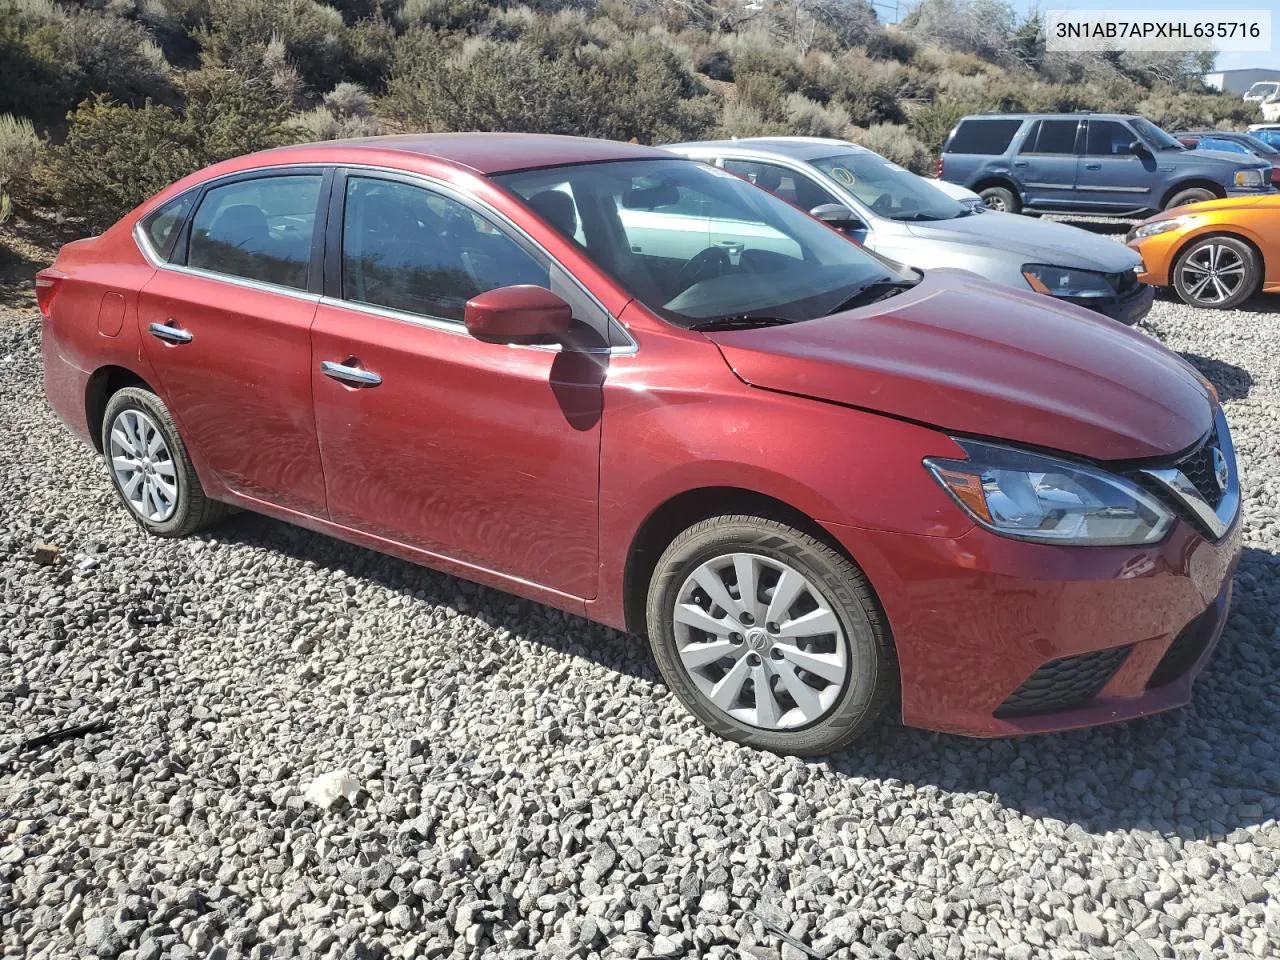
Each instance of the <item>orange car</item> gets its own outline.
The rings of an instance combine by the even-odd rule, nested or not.
[[[1257,292],[1280,292],[1280,193],[1256,197],[1234,197],[1200,202],[1167,210],[1137,225],[1127,236],[1127,244],[1141,255],[1146,270],[1138,279],[1157,286],[1172,286],[1181,300],[1193,306],[1220,309],[1235,307]]]

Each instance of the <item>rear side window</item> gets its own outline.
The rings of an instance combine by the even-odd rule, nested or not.
[[[1079,123],[1075,120],[1043,120],[1037,122],[1024,142],[1020,153],[1060,155],[1075,155],[1076,150],[1075,145]]]
[[[958,154],[1001,155],[1007,150],[1014,136],[1023,123],[1021,119],[990,118],[962,120],[947,146],[945,152]]]
[[[1089,127],[1087,136],[1086,153],[1090,156],[1125,156],[1130,155],[1129,145],[1138,138],[1134,132],[1126,125],[1116,121],[1102,120],[1089,121]]]
[[[164,204],[144,218],[142,225],[153,252],[164,261],[168,259],[178,231],[189,212],[197,191],[191,191]]]
[[[189,267],[299,289],[306,289],[314,226],[322,178],[320,173],[267,177],[236,182],[208,190],[194,215],[187,263]]]

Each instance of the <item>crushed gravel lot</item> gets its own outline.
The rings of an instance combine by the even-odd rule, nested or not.
[[[530,957],[1006,957],[1278,957],[1280,948],[1280,297],[1217,314],[1159,299],[1145,329],[1187,355],[1220,389],[1233,425],[1246,486],[1246,547],[1227,633],[1185,710],[1090,732],[986,743],[886,726],[868,741],[822,763],[778,757],[723,743],[704,731],[665,690],[642,643],[572,617],[253,515],[240,514],[211,534],[178,543],[146,538],[115,503],[103,465],[68,435],[41,398],[38,324],[26,313],[0,322],[0,942],[3,957]],[[36,562],[37,541],[58,549],[52,564]]]

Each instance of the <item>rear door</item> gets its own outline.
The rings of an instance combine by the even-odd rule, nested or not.
[[[1088,120],[1083,155],[1080,161],[1077,188],[1080,202],[1108,212],[1118,212],[1136,209],[1157,209],[1161,198],[1153,195],[1158,178],[1156,158],[1149,152],[1138,155],[1131,152],[1128,145],[1141,139],[1129,125],[1119,120]]]
[[[471,205],[446,186],[390,174],[350,171],[336,179],[329,216],[324,298],[312,329],[314,407],[331,520],[462,565],[587,600],[595,595],[598,563],[598,479],[602,387],[608,356],[608,315],[530,242],[491,212]],[[469,336],[462,322],[465,302],[482,291],[519,283],[551,287],[572,304],[583,344],[580,350],[484,343]]]
[[[320,167],[260,171],[218,181],[202,191],[191,218],[174,245],[173,254],[141,291],[138,314],[144,348],[160,379],[163,393],[195,455],[235,493],[323,517],[325,495],[311,400],[310,326],[319,300],[321,249],[315,233],[330,178]]]
[[[1081,121],[1074,119],[1044,119],[1034,122],[1024,138],[1012,163],[1015,176],[1023,185],[1028,205],[1050,209],[1070,207],[1078,200],[1076,190],[1078,153]]]

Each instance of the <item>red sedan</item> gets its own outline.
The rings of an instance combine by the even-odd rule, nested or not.
[[[226,162],[176,183],[98,237],[70,244],[38,279],[48,399],[69,426],[103,455],[123,505],[153,535],[186,536],[217,520],[229,505],[273,516],[647,636],[666,680],[693,712],[719,734],[771,750],[816,754],[848,743],[894,703],[908,725],[982,736],[1054,730],[1136,717],[1183,703],[1223,626],[1238,552],[1239,485],[1229,429],[1211,386],[1173,352],[1102,317],[954,271],[905,272],[767,193],[711,167],[641,146],[546,136],[434,135],[295,146]]]

